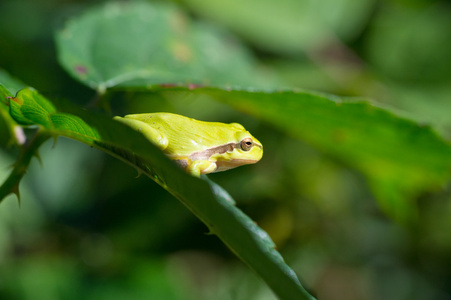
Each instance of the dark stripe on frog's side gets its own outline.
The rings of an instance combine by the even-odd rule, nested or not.
[[[174,161],[177,165],[183,169],[186,169],[188,167],[188,163],[186,159],[175,159]]]
[[[217,154],[222,154],[227,152],[231,152],[235,149],[237,148],[241,148],[241,142],[237,143],[231,143],[211,148],[196,152],[192,153],[189,157],[189,159],[193,161],[196,160],[208,160],[212,155]],[[257,144],[253,144],[253,146],[258,146],[256,147],[262,148],[262,146]]]

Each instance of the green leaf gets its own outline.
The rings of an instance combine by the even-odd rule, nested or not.
[[[77,116],[65,113],[59,113],[51,102],[31,88],[26,88],[19,91],[16,97],[12,97],[10,102],[11,110],[11,114],[18,123],[24,125],[38,125],[42,127],[42,129],[55,136],[62,135],[90,143],[91,142],[99,137],[98,133]]]
[[[19,144],[23,143],[23,131],[16,126],[17,124],[10,115],[9,110],[9,100],[12,96],[11,92],[7,88],[0,84],[0,145],[8,145]]]
[[[96,9],[91,10],[67,23],[66,27],[57,34],[56,39],[60,63],[75,78],[85,84],[102,92],[108,88],[118,86],[130,86],[139,87],[160,84],[191,83],[196,84],[232,84],[247,85],[255,82],[255,65],[252,57],[240,44],[210,25],[192,22],[180,11],[173,6],[164,3],[123,2],[119,3],[109,3]]]
[[[43,126],[48,127],[52,126],[51,121],[49,117],[50,114],[55,112],[56,110],[52,103],[51,103],[46,99],[31,88],[26,88],[19,91],[16,97],[13,97],[9,103],[12,117],[20,124],[25,125],[34,125],[38,124]]]
[[[451,147],[431,128],[402,117],[389,110],[363,100],[342,98],[335,96],[304,91],[256,92],[233,90],[226,91],[218,88],[197,88],[188,93],[199,95],[207,95],[216,100],[224,102],[238,109],[276,126],[284,132],[309,143],[323,152],[337,158],[360,171],[365,175],[383,210],[389,215],[402,222],[409,222],[416,218],[416,207],[413,200],[422,193],[439,188],[449,180],[451,167]],[[186,93],[188,89],[179,88],[176,92]]]
[[[417,121],[420,122],[434,125],[434,126],[440,134],[449,140],[451,139],[451,120],[450,116],[451,106],[451,86],[447,84],[442,86],[440,85],[427,86],[417,85],[414,87],[410,85],[401,85],[392,83],[387,85],[390,89],[393,100],[393,104],[414,116]]]
[[[69,137],[100,149],[128,163],[154,180],[183,203],[201,220],[207,225],[211,233],[216,235],[239,257],[251,268],[260,275],[281,299],[314,299],[303,288],[293,271],[286,265],[281,256],[275,249],[273,243],[267,234],[237,207],[229,194],[219,186],[207,179],[203,180],[190,176],[182,171],[159,150],[139,133],[124,125],[109,118],[91,113],[72,107],[67,103],[62,103],[58,105],[63,112],[56,110],[56,106],[32,89],[24,89],[10,102],[15,102],[16,115],[21,122],[30,126],[33,122],[41,127],[40,136],[60,135]],[[7,189],[2,186],[0,192]],[[17,180],[18,176],[11,179]],[[20,164],[22,168],[27,166]]]

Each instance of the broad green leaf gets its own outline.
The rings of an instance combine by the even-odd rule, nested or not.
[[[124,125],[104,116],[96,115],[71,107],[66,102],[59,105],[64,112],[57,110],[53,104],[32,89],[23,89],[10,101],[15,103],[13,111],[19,122],[29,125],[34,121],[41,128],[37,135],[47,138],[51,136],[66,136],[95,147],[123,160],[154,180],[183,203],[201,220],[207,225],[211,233],[216,235],[239,257],[251,268],[257,272],[281,299],[314,299],[303,288],[295,274],[285,263],[267,234],[255,224],[252,220],[236,207],[233,199],[226,191],[206,178],[201,180],[184,173],[159,150],[139,133]],[[27,168],[23,163],[15,167]]]
[[[399,116],[393,112],[366,101],[355,99],[346,99],[335,96],[304,91],[256,92],[233,90],[226,91],[216,88],[200,88],[192,90],[180,88],[174,93],[187,93],[199,95],[207,95],[216,100],[221,101],[276,126],[286,133],[309,143],[323,152],[333,156],[361,171],[365,175],[383,210],[391,216],[403,222],[413,221],[416,214],[414,199],[422,193],[439,188],[449,180],[451,173],[451,147],[431,128]],[[271,155],[283,155],[278,152]]]
[[[66,27],[57,33],[56,39],[60,63],[75,78],[101,92],[108,88],[118,86],[131,86],[138,87],[159,84],[174,84],[187,83],[192,84],[247,85],[255,83],[255,65],[251,56],[239,43],[219,30],[202,23],[195,23],[173,6],[164,3],[120,2],[107,4],[91,10],[67,23]]]
[[[439,85],[427,86],[418,85],[414,87],[410,85],[403,85],[392,83],[387,85],[391,92],[392,103],[398,107],[411,114],[420,122],[428,124],[433,124],[440,134],[450,140],[451,140],[451,120],[450,116],[451,108],[451,85]]]
[[[373,0],[358,1],[348,0],[325,0],[321,1],[305,0],[253,0],[249,1],[229,0],[218,0],[214,1],[202,0],[183,0],[192,10],[217,22],[222,23],[234,31],[260,47],[279,53],[290,53],[299,54],[299,51],[308,50],[329,42],[336,35],[348,39],[358,33],[364,25],[373,5]]]

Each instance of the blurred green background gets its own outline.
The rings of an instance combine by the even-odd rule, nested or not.
[[[0,205],[0,299],[275,299],[271,291],[215,237],[206,235],[208,229],[173,197],[147,178],[137,176],[136,171],[123,163],[77,142],[61,138],[55,144],[51,141],[41,147],[42,165],[35,159],[21,186],[21,205],[11,196]],[[136,111],[169,111],[192,116],[200,119],[243,123],[265,146],[265,156],[259,164],[211,175],[212,179],[229,191],[242,209],[270,234],[286,261],[297,273],[307,288],[320,299],[451,299],[451,207],[449,186],[417,199],[420,213],[416,224],[408,226],[398,224],[381,213],[362,176],[339,161],[333,159],[265,124],[208,99],[188,97],[181,101],[170,96],[148,100],[148,94],[121,92],[111,95],[112,113],[120,115]],[[451,138],[451,5],[450,1],[304,0],[215,0],[186,0],[175,2],[194,18],[220,26],[236,35],[256,55],[263,74],[278,86],[319,90],[339,95],[364,97],[402,110],[408,117],[430,124],[444,137]],[[66,98],[81,105],[86,105],[96,98],[95,92],[71,78],[57,63],[54,35],[67,19],[90,9],[101,1],[3,0],[0,4],[0,68],[51,98]],[[16,154],[16,149],[2,148],[0,152],[0,180],[6,177]]]

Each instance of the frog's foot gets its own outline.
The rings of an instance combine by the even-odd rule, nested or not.
[[[209,160],[199,160],[193,162],[186,167],[186,172],[194,176],[198,177],[202,174],[206,174],[214,172],[217,168],[216,163],[208,161]]]

